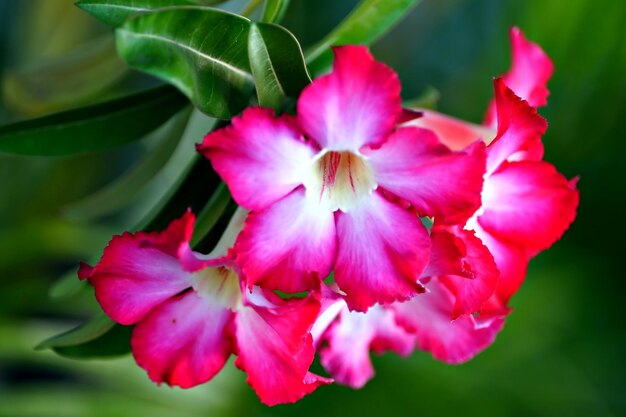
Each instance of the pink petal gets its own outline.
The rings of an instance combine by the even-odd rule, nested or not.
[[[405,303],[395,303],[389,307],[395,312],[398,322],[416,335],[418,349],[430,352],[434,358],[448,363],[455,364],[466,362],[491,344],[504,324],[504,317],[494,318],[485,323],[477,323],[473,316],[462,316],[452,322],[450,319],[455,301],[454,294],[437,280],[431,280],[428,284],[428,292],[418,296]]]
[[[340,151],[357,151],[362,146],[368,144],[380,144],[394,128],[402,113],[399,81],[395,72],[385,65],[375,60],[365,46],[343,46],[334,48],[335,60],[332,73],[318,78],[310,85],[304,89],[297,106],[298,120],[305,132],[325,149]]]
[[[442,143],[452,150],[462,150],[476,141],[481,140],[487,144],[491,142],[495,136],[495,129],[490,129],[448,116],[434,111],[418,109],[423,113],[421,117],[412,121],[407,125],[428,129],[434,132]]]
[[[511,68],[502,78],[504,82],[516,95],[529,102],[530,106],[537,107],[546,105],[549,92],[547,88],[547,84],[553,73],[554,69],[553,63],[541,48],[537,44],[527,41],[522,33],[518,28],[514,27],[510,31],[510,36],[512,51],[512,64]],[[495,126],[496,122],[496,110],[494,102],[490,103],[485,123],[486,125]]]
[[[435,226],[431,231],[431,238],[433,242],[431,253],[431,261],[423,276],[438,275],[440,281],[456,296],[451,318],[456,319],[461,315],[466,315],[478,312],[494,292],[498,279],[499,273],[492,255],[479,238],[471,231],[453,227],[446,228]]]
[[[209,133],[197,150],[208,158],[216,171],[226,182],[235,201],[240,205],[250,210],[258,210],[264,208],[283,197],[301,184],[316,151],[312,145],[304,139],[295,122],[290,116],[276,117],[271,109],[252,107],[245,110],[242,115],[233,119],[230,126]]]
[[[547,127],[547,122],[526,102],[517,97],[500,79],[495,79],[494,83],[495,91],[495,102],[498,110],[497,129],[497,136],[487,149],[487,174],[493,173],[504,161],[519,160],[523,159],[530,160],[540,160],[543,155],[543,146],[540,140]]]
[[[314,356],[312,338],[309,332],[320,308],[319,301],[310,296],[304,299],[294,299],[287,301],[277,299],[269,300],[260,296],[257,290],[254,305],[248,299],[248,305],[238,312],[235,322],[238,357],[235,362],[236,366],[248,373],[247,381],[253,388],[263,403],[269,405],[294,402],[315,390],[320,385],[327,384],[333,381],[308,372]]]
[[[289,293],[304,291],[314,288],[330,273],[336,255],[336,237],[334,219],[332,212],[319,209],[318,205],[306,198],[304,189],[300,188],[278,202],[263,210],[250,213],[235,245],[236,260],[249,286],[257,284],[267,288],[274,289]]]
[[[480,309],[481,316],[496,316],[509,314],[510,310],[507,306],[508,301],[517,291],[525,278],[529,258],[523,249],[502,241],[494,237],[487,232],[478,224],[472,226],[479,238],[489,250],[493,257],[499,271],[499,275],[494,293]]]
[[[381,187],[414,205],[421,216],[433,216],[444,221],[457,222],[469,218],[480,205],[480,194],[482,187],[485,162],[484,144],[477,142],[466,152],[453,152],[440,142],[432,131],[414,127],[397,129],[379,149],[366,148],[362,151],[368,158],[374,174],[374,179]]]
[[[103,310],[115,321],[125,325],[134,324],[143,318],[148,312],[161,303],[185,289],[191,287],[190,274],[184,271],[177,257],[178,248],[184,242],[189,229],[193,229],[194,216],[188,211],[182,218],[171,223],[163,233],[152,233],[138,232],[134,234],[127,233],[114,237],[104,251],[101,261],[91,271],[82,267],[83,275],[91,272],[87,278],[95,288],[95,294]]]
[[[353,210],[347,213],[337,212],[338,253],[335,268],[335,281],[346,294],[346,300],[351,310],[364,311],[376,302],[387,303],[399,300],[405,300],[423,290],[417,280],[428,262],[430,243],[427,232],[418,217],[383,198],[378,192],[374,192],[370,198],[364,200]]]
[[[546,249],[561,237],[575,218],[578,201],[578,191],[572,188],[569,183],[551,164],[541,161],[523,161],[519,162],[506,163],[486,181],[483,196],[483,212],[478,218],[478,222],[485,230],[499,239],[525,248],[533,253]]]
[[[324,335],[324,339],[329,343],[320,350],[321,363],[329,374],[339,383],[354,388],[360,388],[373,377],[374,372],[369,353],[371,350],[377,353],[382,353],[390,350],[407,357],[412,351],[415,341],[414,337],[396,323],[393,313],[389,310],[376,304],[365,313],[355,312],[350,312],[346,307],[342,310],[338,320],[331,325]]]
[[[133,355],[138,365],[146,370],[151,380],[160,383],[187,388],[206,382],[221,370],[232,350],[227,328],[233,317],[233,313],[227,309],[213,306],[194,292],[190,291],[183,295],[172,298],[158,306],[144,319],[137,324],[133,331],[131,342]]]

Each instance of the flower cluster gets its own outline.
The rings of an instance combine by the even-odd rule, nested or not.
[[[195,252],[189,247],[195,219],[189,211],[161,233],[124,234],[113,238],[96,267],[82,266],[79,275],[95,286],[95,294],[104,311],[119,324],[134,325],[131,346],[136,362],[158,383],[190,387],[210,380],[234,353],[236,366],[248,373],[248,381],[265,404],[294,402],[320,385],[334,381],[354,387],[363,386],[373,375],[369,352],[393,351],[405,356],[418,348],[447,363],[465,362],[492,343],[510,311],[507,304],[524,279],[528,260],[557,241],[574,219],[578,196],[574,181],[569,181],[543,160],[542,136],[548,126],[534,108],[545,104],[552,64],[542,50],[512,29],[513,65],[509,73],[494,81],[495,94],[482,127],[427,110],[407,111],[402,109],[398,77],[390,68],[375,60],[364,46],[336,47],[333,71],[310,83],[298,99],[296,116],[274,114],[273,110],[251,106],[227,127],[209,133],[198,148],[226,183],[240,207],[216,248],[207,256]],[[316,352],[331,379],[308,372]]]

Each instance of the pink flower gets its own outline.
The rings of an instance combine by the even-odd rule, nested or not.
[[[349,311],[342,296],[336,292],[323,288],[322,311],[313,327],[312,332],[323,366],[336,382],[356,388],[363,386],[374,374],[369,352],[380,353],[386,351],[392,351],[406,357],[416,348],[431,352],[435,358],[450,363],[460,363],[468,360],[492,343],[503,324],[502,318],[483,320],[473,316],[489,298],[494,290],[498,274],[493,258],[487,249],[472,232],[455,227],[435,227],[431,234],[433,242],[430,262],[420,281],[427,289],[426,293],[418,295],[407,301],[373,306],[366,313]]]
[[[173,222],[161,233],[128,233],[114,237],[104,251],[101,261],[94,268],[83,265],[79,274],[82,279],[88,279],[102,308],[113,320],[124,325],[134,325],[131,341],[133,355],[138,365],[145,369],[152,380],[186,388],[206,382],[221,370],[231,353],[236,354],[235,365],[248,373],[247,382],[253,387],[263,402],[269,405],[296,401],[320,385],[332,381],[307,372],[314,355],[310,329],[319,311],[320,304],[315,294],[299,300],[282,300],[274,294],[255,286],[249,291],[242,290],[236,267],[227,256],[203,257],[191,251],[189,244],[195,220],[192,213],[187,212],[182,218]],[[232,238],[244,220],[238,215],[231,223],[225,239]],[[220,256],[230,245],[223,240],[216,249]]]
[[[290,293],[316,288],[332,269],[350,309],[363,311],[373,304],[406,300],[424,290],[417,280],[429,261],[430,242],[428,234],[418,218],[405,207],[409,203],[420,216],[432,216],[442,223],[465,221],[478,206],[484,168],[484,147],[480,144],[462,152],[452,152],[430,131],[413,127],[395,128],[403,118],[399,82],[393,70],[374,60],[365,47],[345,46],[336,48],[333,72],[316,80],[304,90],[298,102],[296,118],[286,115],[276,117],[270,109],[249,108],[228,127],[208,134],[198,150],[211,160],[214,168],[228,185],[236,202],[251,211],[235,246],[236,260],[248,285],[257,285]]]

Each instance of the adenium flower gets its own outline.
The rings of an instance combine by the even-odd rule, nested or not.
[[[320,303],[315,293],[301,299],[285,300],[254,285],[249,292],[239,279],[236,266],[226,252],[243,221],[243,213],[239,212],[233,219],[224,237],[210,256],[206,257],[192,251],[189,246],[195,219],[190,211],[181,218],[174,221],[161,233],[128,233],[114,237],[105,249],[101,260],[94,268],[83,264],[79,273],[80,279],[88,279],[95,289],[95,295],[105,313],[121,325],[134,325],[131,340],[132,353],[138,365],[145,369],[152,380],[186,388],[206,382],[219,372],[231,354],[237,355],[234,365],[248,373],[247,382],[253,387],[262,401],[268,405],[296,401],[320,385],[332,382],[307,371],[315,355],[310,330],[320,308]]]
[[[472,232],[455,227],[433,228],[431,235],[433,242],[430,263],[419,280],[427,291],[405,302],[397,302],[385,305],[376,304],[364,313],[349,310],[342,295],[335,289],[323,288],[322,309],[311,331],[323,366],[336,382],[356,388],[362,387],[375,373],[368,352],[380,353],[391,350],[402,356],[408,356],[415,348],[431,352],[435,358],[451,363],[465,362],[493,342],[503,323],[502,319],[493,319],[487,322],[473,316],[494,291],[498,273],[493,258],[487,249]]]
[[[507,303],[524,279],[528,260],[557,241],[575,217],[578,197],[574,181],[568,181],[549,164],[541,160],[543,155],[541,139],[547,125],[532,106],[545,105],[548,92],[546,84],[553,70],[552,63],[538,46],[527,41],[518,29],[512,28],[511,35],[514,56],[512,69],[501,79],[495,79],[495,97],[490,105],[484,126],[477,126],[430,110],[418,109],[424,116],[408,123],[432,130],[452,149],[462,150],[481,141],[487,144],[487,164],[481,205],[468,221],[453,225],[436,221],[431,233],[432,243],[431,260],[420,281],[428,291],[407,301],[375,306],[366,313],[351,312],[341,306],[342,300],[337,296],[325,299],[322,304],[327,306],[332,298],[334,308],[323,308],[313,330],[323,365],[338,382],[355,387],[363,385],[373,373],[368,351],[390,350],[405,356],[410,350],[406,334],[412,335],[416,347],[447,363],[459,363],[467,361],[492,343],[500,330],[509,311]],[[523,96],[518,97],[511,89]]]
[[[214,168],[227,184],[236,202],[251,211],[235,245],[236,261],[247,284],[292,293],[315,288],[332,271],[350,309],[364,311],[373,304],[407,300],[424,290],[418,280],[429,260],[430,242],[429,235],[417,216],[405,208],[408,203],[421,216],[431,216],[444,223],[463,222],[479,207],[484,167],[484,146],[481,142],[460,152],[450,151],[431,131],[415,127],[395,128],[404,118],[397,75],[389,68],[373,59],[365,47],[345,46],[335,48],[335,60],[332,73],[318,78],[304,90],[297,103],[297,118],[288,115],[276,116],[271,109],[249,108],[228,127],[209,133],[197,149],[212,162]]]

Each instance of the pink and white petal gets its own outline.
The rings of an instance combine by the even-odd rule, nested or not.
[[[458,364],[468,361],[491,344],[504,324],[504,317],[495,317],[488,322],[477,323],[473,316],[462,316],[452,322],[450,319],[455,301],[454,294],[435,278],[428,283],[428,292],[420,295],[404,303],[395,303],[388,307],[395,312],[397,321],[415,335],[417,340],[417,347],[421,350],[430,352],[434,358],[452,364]]]
[[[132,333],[131,344],[133,355],[138,365],[147,371],[151,380],[160,384],[164,382],[169,385],[189,388],[208,381],[221,370],[232,350],[232,344],[228,329],[234,314],[230,310],[212,305],[192,291],[170,299],[156,308],[144,319],[137,323]]]
[[[540,139],[547,129],[547,121],[537,113],[536,109],[515,95],[504,83],[501,79],[495,79],[494,82],[496,106],[498,110],[497,123],[497,136],[487,148],[487,174],[493,173],[503,162],[523,159],[534,160],[540,160],[543,156],[543,146]]]
[[[324,335],[327,345],[319,350],[321,362],[325,369],[338,383],[355,388],[361,388],[373,377],[374,371],[370,357],[370,349],[376,353],[382,353],[386,351],[393,351],[401,355],[406,356],[412,352],[415,342],[415,338],[395,322],[393,312],[379,305],[374,305],[366,313],[356,312],[350,312],[345,306],[338,319],[328,329]]]
[[[291,403],[314,391],[318,386],[330,383],[333,381],[308,372],[314,356],[314,350],[310,330],[318,314],[320,307],[319,301],[311,296],[304,299],[293,299],[288,301],[264,299],[258,289],[253,297],[248,297],[247,305],[237,313],[235,321],[235,334],[238,356],[234,364],[248,374],[247,383],[252,386],[263,403],[267,405],[273,405],[281,403]]]
[[[374,192],[369,199],[365,199],[356,207],[347,213],[336,212],[338,247],[338,252],[334,276],[339,287],[346,295],[346,302],[351,310],[364,311],[375,303],[387,303],[399,300],[405,300],[424,290],[417,281],[429,260],[430,240],[426,230],[417,216],[385,199],[378,192]]]
[[[432,131],[414,127],[397,129],[379,149],[367,148],[363,150],[374,173],[374,180],[381,187],[414,205],[421,216],[433,216],[439,220],[455,223],[465,220],[470,217],[479,206],[485,168],[485,145],[477,141],[465,152],[453,152],[443,145]]]
[[[431,253],[431,261],[423,276],[433,276],[438,275],[440,280],[455,296],[455,302],[452,312],[451,320],[455,320],[461,315],[467,315],[477,312],[490,297],[494,293],[498,280],[499,273],[492,254],[473,231],[465,230],[455,227],[444,227],[435,226],[431,231],[431,238],[433,242]]]
[[[457,151],[462,150],[473,143],[480,140],[488,144],[496,137],[496,130],[477,125],[430,110],[422,109],[415,109],[422,112],[422,116],[404,125],[419,127],[433,131],[442,143],[452,150]]]
[[[546,105],[549,92],[547,84],[553,73],[554,69],[553,63],[540,46],[527,40],[519,28],[513,27],[510,31],[510,38],[512,50],[512,65],[510,69],[502,78],[505,84],[518,96],[527,101],[532,107],[538,107]],[[496,112],[495,103],[491,102],[485,121],[485,124],[489,126],[496,126]]]
[[[541,161],[523,161],[519,162],[506,163],[486,181],[483,196],[483,212],[478,218],[479,224],[488,232],[497,238],[525,248],[528,252],[533,254],[548,248],[560,238],[575,218],[579,197],[578,191],[571,187],[567,179],[555,170],[554,165]]]
[[[243,229],[237,239],[234,249],[236,261],[248,286],[259,285],[265,288],[291,293],[309,290],[318,287],[320,283],[331,271],[336,255],[336,236],[333,212],[320,209],[319,205],[310,199],[306,199],[304,188],[299,188],[283,199],[263,210],[250,213]]]
[[[176,256],[178,248],[185,238],[185,231],[189,226],[193,227],[193,214],[187,213],[182,219],[174,221],[163,233],[150,233],[138,232],[134,235],[129,233],[114,237],[105,249],[101,260],[90,272],[87,278],[94,287],[96,297],[102,308],[114,321],[126,325],[134,324],[143,318],[148,312],[161,303],[191,286],[190,274],[184,270]],[[87,270],[83,267],[83,279]]]
[[[227,184],[235,201],[248,210],[260,210],[280,199],[300,185],[310,166],[317,151],[313,145],[305,139],[291,116],[285,115],[277,117],[271,109],[252,107],[245,110],[241,116],[233,118],[231,125],[208,134],[201,145],[197,146],[198,151],[210,160],[215,170]]]
[[[318,78],[302,92],[297,105],[298,121],[308,136],[316,141],[322,148],[337,151],[350,151],[355,152],[364,145],[376,145],[382,143],[395,127],[402,113],[400,93],[400,83],[396,73],[390,68],[374,59],[365,46],[342,46],[334,48],[335,58],[332,73]]]

